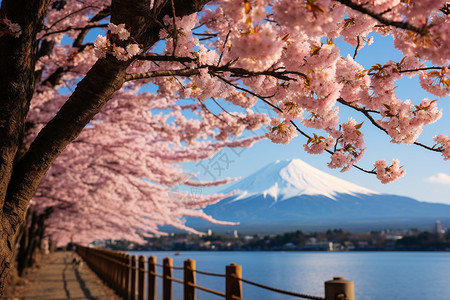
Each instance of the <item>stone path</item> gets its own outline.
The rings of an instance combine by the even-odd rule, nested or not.
[[[80,261],[80,259],[74,252],[55,252],[43,257],[43,261],[40,268],[36,269],[28,278],[29,283],[18,290],[15,297],[9,299],[20,300],[58,300],[69,299],[73,300],[86,299],[107,299],[116,300],[120,299],[112,290],[108,288],[86,264],[82,263],[78,264],[72,262],[74,258]]]

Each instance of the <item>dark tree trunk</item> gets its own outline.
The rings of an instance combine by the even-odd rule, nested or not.
[[[77,86],[73,93],[57,114],[41,131],[29,147],[22,147],[26,118],[36,82],[41,76],[41,71],[35,71],[35,64],[39,56],[50,51],[53,45],[48,43],[41,43],[41,53],[37,52],[38,45],[36,37],[42,27],[50,0],[2,0],[0,11],[0,17],[6,16],[14,23],[18,23],[23,31],[19,38],[6,34],[0,36],[0,216],[0,297],[3,293],[14,252],[16,238],[25,221],[28,205],[43,177],[53,162],[69,143],[75,139],[86,125],[123,84],[127,68],[132,61],[121,62],[110,56],[96,62],[89,72]],[[116,24],[125,23],[127,28],[133,28],[132,35],[139,44],[143,45],[144,50],[149,48],[159,40],[160,25],[165,14],[171,14],[170,0],[165,2],[160,14],[156,18],[159,22],[149,17],[150,0],[112,0],[111,9],[111,21]],[[201,10],[207,0],[174,0],[177,16],[183,16]]]
[[[25,121],[34,89],[34,77],[35,57],[37,46],[36,34],[42,27],[49,0],[37,0],[33,1],[23,0],[3,0],[0,9],[0,16],[7,16],[12,22],[17,23],[21,26],[22,34],[17,38],[11,35],[5,34],[0,37],[0,108],[0,156],[0,233],[0,296],[5,288],[6,278],[11,263],[16,235],[23,222],[12,224],[4,210],[11,179],[14,170],[16,155],[21,146],[25,127]],[[27,208],[21,208],[23,214]]]
[[[35,264],[36,258],[37,253],[42,250],[42,242],[44,237],[45,231],[45,222],[50,216],[54,208],[50,207],[43,213],[39,215],[35,212],[31,216],[30,226],[24,226],[24,230],[20,240],[18,252],[16,256],[17,258],[17,269],[19,276],[22,276],[27,268],[31,267]]]

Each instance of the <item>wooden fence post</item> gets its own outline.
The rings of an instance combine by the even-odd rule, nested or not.
[[[185,261],[184,262],[184,300],[196,300],[196,289],[193,285],[197,284],[196,283],[196,274],[195,272],[196,264],[195,260],[189,259]]]
[[[113,261],[114,267],[114,290],[118,293],[120,294],[121,286],[120,281],[121,283],[121,278],[120,267],[121,269],[120,262],[120,254],[118,253],[114,253]]]
[[[119,294],[121,297],[126,299],[125,288],[125,278],[126,274],[125,263],[125,255],[126,254],[122,253],[120,255],[119,261],[120,259],[120,283],[119,281],[120,287],[120,292]]]
[[[241,299],[242,297],[242,282],[238,279],[242,278],[242,269],[241,265],[238,265],[233,263],[231,264],[226,266],[226,300]]]
[[[334,277],[333,280],[327,281],[325,283],[325,300],[355,300],[354,291],[354,285],[353,281],[344,280],[344,277]]]
[[[145,300],[145,256],[141,255],[139,257],[138,263],[139,261],[139,266],[138,271],[139,269],[138,286],[138,300]]]
[[[173,262],[172,258],[168,257],[165,257],[163,261],[163,300],[172,300],[172,282],[171,277],[172,279],[173,274],[172,270]]]
[[[155,300],[157,299],[156,292],[156,269],[157,259],[155,256],[151,256],[149,257],[148,258],[148,300]]]
[[[126,267],[125,274],[125,290],[124,299],[128,300],[129,299],[130,299],[130,261],[130,255],[127,254],[125,257],[125,262],[126,264],[125,269]]]
[[[136,292],[136,284],[137,286],[136,275],[137,271],[136,264],[136,260],[137,260],[135,255],[134,254],[131,258],[131,282],[129,298],[131,300],[135,300]]]

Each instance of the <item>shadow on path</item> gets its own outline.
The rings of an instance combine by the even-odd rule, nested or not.
[[[0,299],[29,300],[116,300],[120,299],[117,295],[102,282],[88,266],[83,264],[76,254],[72,253],[59,252],[55,252],[44,257],[39,268],[34,269],[29,275],[27,279],[28,283],[18,288],[13,298],[6,298],[0,297]]]
[[[70,293],[70,292],[67,287],[67,282],[65,274],[68,268],[71,268],[74,272],[77,281],[84,296],[85,297],[81,299],[95,300],[99,298],[92,296],[91,292],[87,286],[85,281],[79,271],[79,269],[82,265],[78,264],[74,264],[75,260],[70,263],[67,262],[67,256],[65,256],[64,259],[65,267],[63,273],[64,289],[66,293],[67,299],[74,299],[76,298],[71,298]]]
[[[75,275],[82,291],[85,296],[86,299],[93,300],[97,299],[97,297],[93,297],[91,294],[90,290],[87,287],[85,282],[81,276],[80,272],[79,271],[78,266],[76,266],[74,267]]]
[[[65,255],[64,260],[65,266],[63,270],[62,277],[64,286],[64,290],[66,294],[67,299],[71,299],[70,294],[70,290],[69,292],[66,276],[66,272],[69,266],[68,267],[67,258]]]

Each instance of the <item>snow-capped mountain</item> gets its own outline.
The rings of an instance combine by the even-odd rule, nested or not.
[[[364,188],[326,173],[319,170],[311,166],[299,159],[294,159],[290,160],[278,161],[270,164],[226,189],[222,192],[227,193],[235,190],[239,190],[239,196],[234,199],[237,200],[242,199],[261,194],[265,197],[269,195],[276,201],[280,201],[294,197],[304,195],[321,195],[333,199],[339,194],[348,194],[352,195],[363,194],[378,194],[377,192]]]
[[[217,231],[236,230],[251,232],[281,232],[289,230],[319,230],[331,228],[340,228],[354,230],[370,230],[392,228],[421,228],[430,230],[435,221],[439,219],[445,224],[450,224],[450,205],[422,202],[406,197],[393,195],[381,194],[338,178],[318,170],[298,159],[282,161],[276,161],[225,189],[224,193],[239,190],[235,195],[205,208],[205,212],[219,220],[239,222],[239,226],[215,226],[205,221],[189,218],[187,224],[202,231],[211,228]]]

